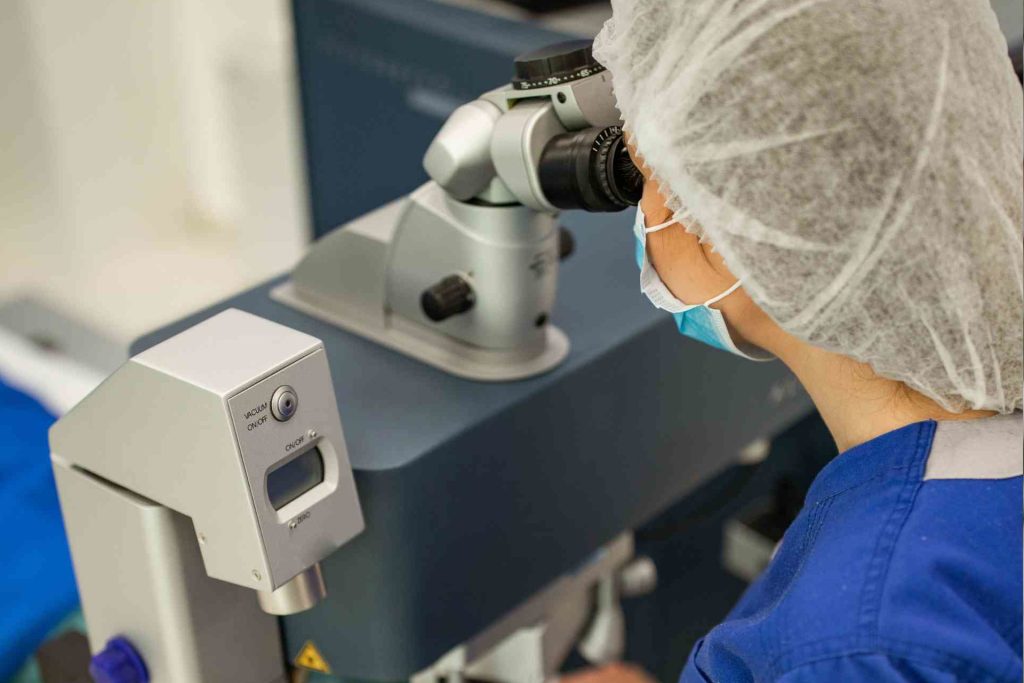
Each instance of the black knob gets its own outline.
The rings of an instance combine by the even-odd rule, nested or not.
[[[473,291],[468,282],[458,275],[452,275],[446,277],[423,292],[421,296],[421,306],[426,316],[434,322],[440,322],[455,315],[463,313],[472,308],[475,299]]]
[[[562,42],[544,47],[518,56],[515,60],[515,77],[512,82],[515,89],[524,90],[550,86],[584,78],[606,69],[592,56],[592,40],[581,39]]]

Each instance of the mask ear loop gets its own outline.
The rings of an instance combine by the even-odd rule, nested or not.
[[[720,301],[734,292],[742,286],[742,282],[738,279],[732,286],[722,293],[710,299],[702,304],[700,305],[702,306],[710,308],[711,305]]]
[[[720,301],[733,293],[742,286],[742,282],[738,279],[732,286],[722,293],[708,300],[702,304],[696,304],[687,306],[687,311],[701,306],[710,308],[710,306]],[[656,225],[651,227],[644,227],[645,235],[662,230],[672,225],[678,224],[674,219]]]
[[[651,227],[644,227],[644,232],[648,234],[662,230],[672,225],[676,224],[676,220],[670,220]]]

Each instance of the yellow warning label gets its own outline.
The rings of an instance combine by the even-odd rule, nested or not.
[[[302,648],[294,660],[296,666],[317,672],[327,674],[331,674],[331,669],[327,662],[312,641],[307,641]]]

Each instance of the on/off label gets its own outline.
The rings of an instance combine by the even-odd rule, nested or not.
[[[307,641],[303,646],[294,660],[296,666],[320,673],[330,674],[331,670],[326,660],[312,641]]]

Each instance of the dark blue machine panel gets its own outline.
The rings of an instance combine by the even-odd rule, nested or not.
[[[421,165],[424,152],[443,121],[456,106],[511,80],[513,58],[522,52],[567,38],[562,34],[426,0],[295,0],[294,9],[307,158],[314,230],[317,236],[418,186],[427,179]]]

